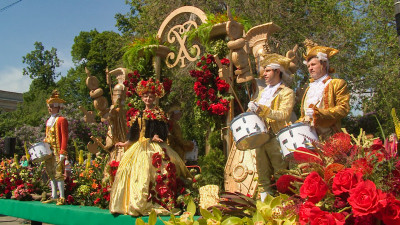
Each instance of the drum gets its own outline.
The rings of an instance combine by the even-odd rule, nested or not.
[[[29,153],[33,162],[40,162],[50,158],[52,156],[52,152],[48,143],[42,142],[40,142],[35,144],[29,149]]]
[[[262,119],[252,112],[246,112],[239,115],[232,120],[230,126],[237,149],[242,150],[254,149],[260,146],[269,140],[269,136],[268,131]]]
[[[284,157],[288,155],[293,151],[289,150],[294,150],[298,148],[299,147],[307,147],[311,146],[311,141],[316,141],[318,140],[318,136],[316,132],[314,127],[309,126],[308,124],[302,123],[295,123],[280,130],[277,135],[277,138],[280,144],[281,148],[281,153],[282,153]]]

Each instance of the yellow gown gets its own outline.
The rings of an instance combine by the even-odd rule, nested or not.
[[[169,209],[174,208],[176,197],[184,191],[182,180],[178,177],[191,177],[184,163],[177,153],[165,143],[152,142],[150,138],[145,137],[146,130],[145,121],[145,116],[142,117],[137,117],[138,126],[140,131],[139,140],[130,146],[121,159],[111,191],[109,209],[111,213],[128,214],[134,216],[149,215],[153,208],[159,214],[169,214]]]

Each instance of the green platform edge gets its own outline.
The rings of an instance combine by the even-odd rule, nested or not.
[[[134,225],[138,217],[134,217],[127,215],[113,215],[107,210],[89,206],[67,205],[57,206],[54,204],[44,204],[38,201],[20,201],[9,199],[0,199],[0,214],[19,218],[51,224],[64,225],[77,225],[81,224],[86,225],[116,224],[119,225],[127,224]],[[163,225],[163,221],[167,221],[171,218],[168,216],[158,216],[156,225]],[[144,222],[148,223],[148,216],[143,216],[142,218]]]

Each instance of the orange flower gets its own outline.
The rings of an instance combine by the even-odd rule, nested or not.
[[[333,163],[329,165],[325,168],[324,174],[324,178],[325,182],[329,183],[332,177],[334,177],[336,174],[337,173],[342,170],[345,169],[345,166],[341,164],[337,163]]]
[[[98,188],[98,184],[94,183],[93,182],[92,187],[93,189],[97,189]]]

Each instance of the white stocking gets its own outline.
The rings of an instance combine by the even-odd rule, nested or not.
[[[264,203],[264,201],[268,194],[267,192],[261,192],[260,195],[262,203],[263,201]]]
[[[65,198],[64,189],[64,181],[57,181],[58,189],[60,193],[60,198]]]
[[[57,191],[56,182],[58,181],[54,180],[52,180],[50,181],[51,187],[52,195],[51,195],[53,199],[56,199],[57,197]]]

